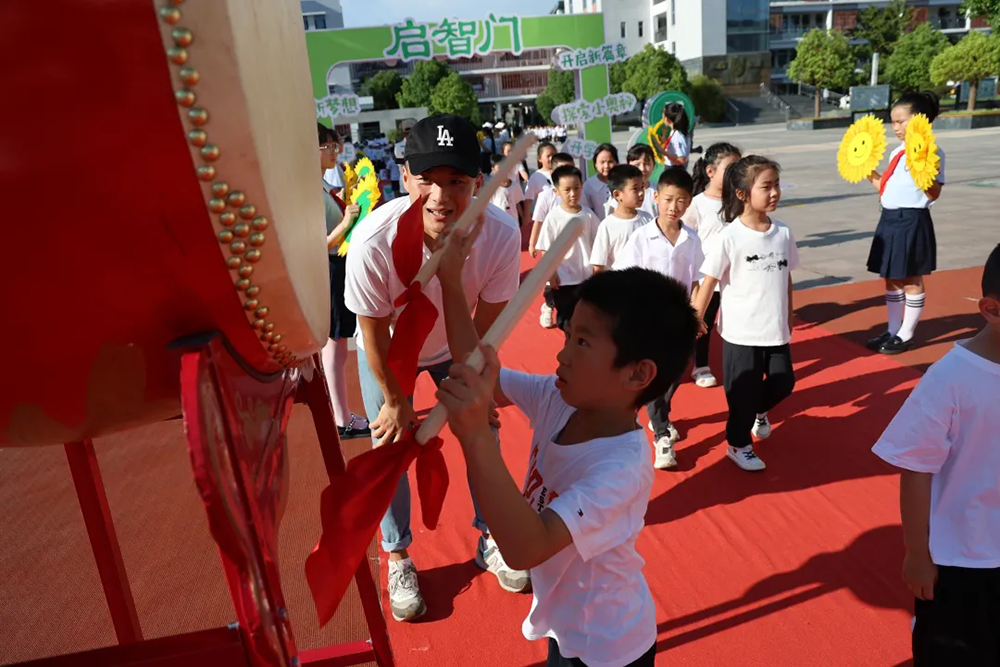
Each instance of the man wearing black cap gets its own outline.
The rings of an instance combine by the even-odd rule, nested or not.
[[[422,253],[421,265],[430,255],[440,236],[451,228],[470,204],[482,181],[480,170],[480,148],[474,126],[455,115],[435,115],[414,124],[406,141],[402,176],[408,196],[392,200],[370,214],[354,232],[347,261],[346,304],[357,315],[361,334],[358,338],[359,381],[375,444],[397,441],[417,419],[404,386],[412,386],[412,378],[397,378],[387,362],[395,324],[402,308],[394,304],[413,276],[401,276],[400,257],[408,251]],[[480,337],[484,334],[519,287],[520,234],[505,212],[489,205],[463,270],[463,287]],[[423,614],[426,609],[417,581],[417,572],[406,550],[411,544],[409,483],[405,474],[381,523],[383,549],[389,553],[388,590],[394,619],[407,622]],[[471,351],[449,351],[445,327],[440,282],[434,277],[423,291],[439,314],[419,351],[416,374],[426,370],[437,385],[446,377],[453,357]],[[518,592],[528,589],[528,573],[507,567],[479,514],[474,495],[475,527],[481,531],[476,562],[496,576],[503,589]],[[423,236],[411,234],[410,224],[422,226]],[[402,246],[414,237],[419,247]]]

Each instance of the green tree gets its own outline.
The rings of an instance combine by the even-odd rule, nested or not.
[[[396,98],[400,108],[408,108],[429,106],[434,87],[452,71],[445,62],[437,60],[428,61],[418,61],[415,65],[411,75],[403,79],[401,89]]]
[[[547,124],[552,124],[551,113],[555,107],[572,101],[576,98],[575,79],[574,72],[553,68],[548,72],[547,88],[536,98],[536,108]]]
[[[974,110],[980,81],[996,72],[1000,67],[1000,41],[995,37],[988,37],[980,31],[971,31],[956,44],[947,48],[934,58],[930,67],[930,76],[935,85],[943,85],[949,81],[960,82],[969,81],[969,90],[968,111]]]
[[[478,99],[471,85],[459,76],[458,72],[451,72],[438,82],[433,91],[428,106],[428,114],[444,113],[458,115],[466,118],[476,125],[480,124],[480,114],[478,106]]]
[[[903,93],[929,89],[933,85],[930,75],[930,64],[936,56],[950,46],[950,42],[946,36],[928,23],[922,23],[914,30],[903,35],[896,44],[893,53],[887,60],[885,70],[886,79],[896,91]]]
[[[613,94],[621,93],[626,74],[626,63],[619,61],[608,66],[610,92]]]
[[[989,25],[993,27],[994,33],[1000,26],[1000,0],[965,0],[962,6],[963,11],[966,11],[973,18],[986,18]]]
[[[625,64],[625,77],[620,90],[633,94],[639,102],[640,106],[648,99],[665,90],[678,90],[686,93],[690,91],[690,86],[685,69],[674,55],[662,49],[646,44],[643,50],[629,58]]]
[[[395,70],[383,70],[366,80],[362,86],[362,91],[373,97],[373,105],[375,110],[383,110],[400,108],[396,98],[402,88],[402,79]]]
[[[851,83],[855,60],[845,35],[839,30],[826,31],[821,29],[814,29],[805,35],[796,48],[796,55],[790,64],[787,71],[789,78],[793,81],[815,86],[815,116],[820,117],[821,88],[845,88]]]
[[[849,36],[851,40],[866,40],[852,49],[857,61],[866,63],[867,72],[864,76],[864,84],[869,81],[872,57],[875,52],[880,54],[879,74],[883,73],[898,40],[913,23],[913,9],[907,6],[906,0],[893,0],[882,8],[872,6],[859,11],[857,17],[857,26],[850,31]]]
[[[719,82],[705,75],[697,75],[691,79],[691,98],[696,113],[704,122],[720,122],[725,120],[725,98]]]

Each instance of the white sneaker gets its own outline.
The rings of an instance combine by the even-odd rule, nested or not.
[[[672,422],[668,422],[668,430],[669,442],[672,444],[678,442],[680,439],[680,435],[678,431]],[[655,429],[653,423],[650,421],[647,426],[649,430],[655,434]]]
[[[767,439],[771,434],[772,428],[766,413],[756,415],[755,422],[752,428],[752,435],[759,440]]]
[[[398,621],[411,621],[423,615],[426,611],[426,606],[419,589],[417,571],[410,557],[399,561],[388,560],[388,588],[391,611],[394,619]]]
[[[752,446],[748,446],[740,448],[736,448],[729,446],[727,449],[727,456],[737,464],[742,469],[748,471],[763,471],[766,467],[764,462],[756,456]]]
[[[522,570],[514,570],[507,565],[498,547],[493,539],[480,536],[475,562],[483,569],[495,575],[501,587],[510,592],[524,592],[530,588],[530,576],[528,571]]]
[[[540,324],[542,328],[551,329],[555,327],[555,321],[553,309],[547,304],[543,302],[540,312]]]
[[[717,386],[718,382],[708,366],[695,368],[692,372],[692,377],[696,385],[701,388],[708,388]]]
[[[662,437],[655,442],[655,450],[656,454],[654,464],[654,468],[658,470],[665,470],[677,466],[676,456],[672,442],[669,437]]]

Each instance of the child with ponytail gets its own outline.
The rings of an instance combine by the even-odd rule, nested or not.
[[[764,439],[772,433],[768,412],[791,394],[795,382],[790,354],[792,307],[791,271],[798,267],[798,256],[793,235],[787,226],[769,217],[780,200],[779,164],[760,156],[750,155],[735,162],[726,169],[723,184],[723,215],[728,224],[719,234],[719,240],[707,249],[702,271],[704,278],[696,298],[696,312],[703,319],[716,284],[721,285],[721,303],[718,329],[723,341],[723,379],[729,411],[726,428],[727,456],[743,470],[758,471],[765,469],[765,465],[753,450],[753,438]]]
[[[904,142],[890,154],[890,164],[884,173],[873,172],[869,179],[880,195],[881,213],[867,262],[867,269],[885,279],[885,297],[887,309],[887,330],[868,342],[867,348],[892,356],[908,350],[913,346],[913,338],[925,301],[924,277],[936,270],[936,239],[929,209],[940,196],[945,179],[945,153],[939,146],[936,152],[940,158],[939,171],[935,181],[926,191],[917,186],[909,172]],[[891,110],[892,127],[897,139],[904,140],[908,122],[914,114],[924,114],[930,122],[939,114],[939,100],[933,92],[905,93],[895,101]]]
[[[683,105],[679,103],[671,103],[664,106],[663,113],[664,123],[669,129],[668,139],[664,144],[664,156],[671,166],[687,167],[690,153],[690,121]]]
[[[684,217],[684,223],[696,231],[706,254],[718,238],[725,225],[722,212],[723,204],[722,199],[724,175],[728,166],[742,157],[740,150],[732,144],[722,142],[711,145],[704,155],[693,166],[694,198]],[[714,329],[720,303],[720,292],[718,284],[709,300],[704,319],[708,331],[696,341],[694,366],[692,377],[697,387],[705,388],[717,386],[717,380],[710,368],[709,355],[711,334]]]

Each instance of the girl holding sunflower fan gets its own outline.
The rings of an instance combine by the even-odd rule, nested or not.
[[[868,270],[884,278],[887,313],[887,330],[867,343],[868,348],[891,356],[912,348],[915,329],[925,303],[923,277],[936,270],[936,239],[929,209],[939,197],[945,180],[945,154],[936,146],[930,124],[939,113],[939,99],[933,92],[905,93],[894,102],[890,114],[894,133],[903,143],[890,153],[890,163],[884,173],[872,172],[867,178],[880,194],[881,213],[867,263]]]

